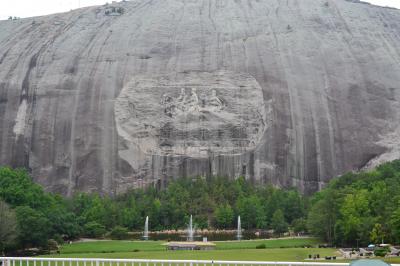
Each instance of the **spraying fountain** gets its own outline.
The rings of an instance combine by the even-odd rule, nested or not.
[[[241,221],[240,216],[238,216],[237,225],[237,240],[241,240],[242,236]]]
[[[148,240],[149,236],[148,235],[148,226],[149,218],[147,215],[146,217],[144,229],[143,239],[146,240]]]
[[[187,231],[187,241],[188,241],[192,242],[194,239],[194,234],[193,223],[192,216],[191,214],[190,219]]]
[[[215,244],[211,242],[208,242],[207,239],[203,239],[203,242],[198,242],[200,241],[195,242],[194,239],[194,232],[195,230],[193,224],[193,218],[191,214],[187,230],[187,241],[172,242],[164,243],[168,250],[211,250],[215,249]]]

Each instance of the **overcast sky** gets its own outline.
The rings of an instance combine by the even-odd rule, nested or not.
[[[68,11],[75,8],[94,5],[99,5],[103,4],[107,2],[106,0],[0,0],[0,19],[6,19],[10,16],[24,17],[28,17],[37,16],[55,13]],[[364,0],[374,4],[386,6],[390,6],[395,7],[400,9],[400,0]],[[111,0],[107,1],[111,3]]]

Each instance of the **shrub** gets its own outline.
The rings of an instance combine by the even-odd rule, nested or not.
[[[383,257],[388,253],[388,249],[386,248],[378,248],[374,250],[374,255],[376,256]]]
[[[110,234],[111,238],[114,239],[118,240],[125,239],[128,237],[128,232],[127,228],[119,226],[115,226],[117,227],[114,227]]]
[[[57,241],[53,239],[49,239],[47,242],[47,248],[50,252],[53,251],[57,251],[59,248]]]
[[[91,237],[95,238],[102,237],[105,233],[106,231],[104,226],[96,222],[90,222],[86,224],[85,223],[84,230],[85,234],[87,237]]]
[[[62,236],[59,234],[55,234],[53,237],[53,241],[54,239],[57,243],[57,244],[61,245],[64,244],[64,240]]]
[[[264,244],[260,244],[256,246],[256,249],[266,249],[266,245],[263,243]]]

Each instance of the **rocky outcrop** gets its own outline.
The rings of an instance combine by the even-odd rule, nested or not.
[[[306,192],[316,191],[335,175],[372,166],[379,162],[399,157],[400,138],[400,11],[342,0],[234,0],[137,0],[89,8],[49,16],[0,22],[0,164],[27,167],[37,181],[50,190],[69,195],[78,190],[117,193],[129,188],[154,184],[162,187],[170,178],[181,176],[197,176],[226,175],[234,178],[242,175],[261,184],[271,183],[283,187],[295,186]]]

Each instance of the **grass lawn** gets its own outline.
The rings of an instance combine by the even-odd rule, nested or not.
[[[387,258],[383,260],[387,262],[389,263],[393,263],[400,264],[400,257],[396,257],[394,258]]]
[[[200,251],[150,251],[128,252],[102,253],[86,253],[64,254],[59,255],[60,257],[89,258],[117,258],[156,259],[171,259],[194,260],[224,260],[267,261],[301,261],[307,258],[308,254],[319,254],[322,256],[331,256],[335,254],[336,250],[334,249],[326,249],[310,248],[306,249],[302,248],[272,248],[270,249],[266,249],[222,250]]]
[[[88,242],[78,242],[70,244],[66,244],[62,246],[60,250],[61,254],[87,253],[104,253],[127,252],[133,252],[134,250],[145,251],[161,251],[165,250],[165,247],[161,245],[166,242],[160,241],[92,241]]]
[[[162,245],[165,241],[94,241],[92,242],[78,242],[76,243],[63,245],[61,249],[61,254],[84,253],[106,253],[142,251],[164,251],[165,247]],[[263,244],[268,248],[289,248],[309,246],[316,246],[320,242],[314,238],[283,238],[285,239],[261,240],[237,241],[226,241],[216,242],[216,249],[221,250],[244,249],[255,249],[257,245]]]
[[[80,242],[63,245],[59,254],[53,254],[47,257],[87,258],[113,258],[146,259],[171,259],[194,260],[235,260],[239,261],[243,260],[254,261],[302,261],[306,259],[309,254],[318,254],[322,257],[329,256],[338,256],[338,250],[329,248],[303,248],[303,246],[316,246],[320,242],[314,238],[294,238],[290,239],[259,240],[241,241],[226,241],[216,242],[216,250],[206,251],[166,251],[162,241],[104,241]],[[384,259],[391,263],[400,263],[400,258]],[[256,249],[256,245],[265,244],[266,249]]]
[[[224,260],[283,261],[301,261],[308,257],[308,254],[320,254],[320,256],[328,256],[337,255],[335,249],[303,248],[305,246],[315,246],[320,242],[314,238],[288,238],[286,239],[260,240],[240,241],[224,241],[216,242],[216,250],[206,251],[166,251],[162,241],[103,241],[81,242],[63,245],[60,254],[56,257],[91,258],[133,258],[144,259],[148,258],[155,259],[178,259],[209,260]],[[264,244],[267,249],[256,249],[256,245]]]
[[[217,245],[217,249],[254,249],[257,245],[264,244],[268,248],[302,248],[306,246],[310,246],[314,247],[321,243],[318,239],[314,238],[284,238],[280,239],[260,240],[229,241],[225,241],[215,242]]]

